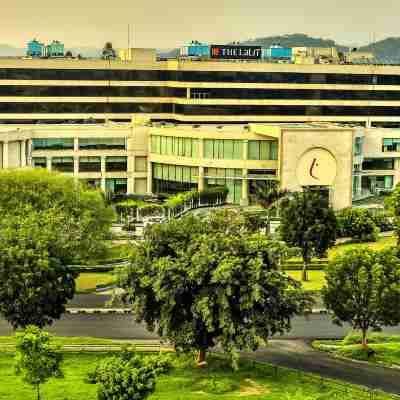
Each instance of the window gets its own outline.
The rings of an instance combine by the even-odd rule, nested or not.
[[[243,147],[243,140],[214,139],[204,139],[204,158],[215,159],[242,159]]]
[[[35,150],[68,150],[66,149],[73,150],[74,148],[74,139],[72,138],[48,138],[44,139],[32,139],[32,149]]]
[[[400,138],[385,138],[383,139],[382,152],[389,152],[391,151],[396,152],[400,151]]]
[[[46,157],[33,157],[32,160],[32,166],[35,168],[46,168],[47,166],[47,162]]]
[[[238,204],[240,203],[242,191],[242,170],[240,169],[209,168],[205,168],[204,172],[205,176],[205,183],[207,187],[220,186],[227,187],[229,192],[228,194],[227,201],[231,203]]]
[[[136,156],[135,159],[135,172],[146,172],[147,170],[147,157],[142,157]]]
[[[72,157],[53,157],[51,160],[52,169],[62,172],[67,172],[69,173],[74,172],[74,158]]]
[[[118,172],[127,171],[127,157],[125,156],[120,157],[116,156],[109,156],[107,157],[106,158],[106,172]]]
[[[106,182],[106,191],[111,192],[116,194],[127,193],[127,179],[125,178],[107,178],[105,184]]]
[[[355,156],[359,156],[362,155],[362,150],[363,138],[361,137],[357,137],[355,138],[354,149],[354,154]]]
[[[249,140],[248,145],[248,160],[278,160],[278,145],[277,141],[271,141],[263,140],[265,141],[255,140]]]
[[[180,156],[184,157],[197,158],[199,151],[199,140],[194,138],[190,138],[166,136],[151,135],[151,152],[156,154],[169,155]]]
[[[362,165],[363,170],[393,170],[394,168],[394,160],[393,158],[389,158],[385,159],[381,158],[383,159],[365,159]]]
[[[79,138],[79,150],[97,150],[101,149],[110,150],[126,150],[126,138]]]
[[[175,193],[197,189],[198,175],[198,168],[185,166],[154,163],[152,164],[153,171],[153,191],[156,193]]]
[[[101,172],[101,157],[80,157],[79,160],[79,172]]]

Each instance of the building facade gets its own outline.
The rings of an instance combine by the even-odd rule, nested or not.
[[[361,123],[368,126],[400,124],[400,66],[313,64],[315,65],[269,63],[260,61],[230,60],[201,61],[181,60],[156,61],[155,52],[146,51],[142,58],[140,48],[134,55],[134,61],[45,59],[24,60],[20,59],[0,59],[0,124],[45,122],[50,123],[84,122],[90,121],[103,122],[107,120],[130,121],[133,115],[141,115],[150,119],[191,123],[318,122],[325,121],[334,122]]]
[[[175,193],[195,189],[201,190],[215,186],[225,186],[229,189],[228,202],[235,204],[247,205],[253,201],[257,188],[278,180],[282,187],[295,191],[311,186],[329,188],[332,207],[339,209],[351,206],[353,200],[390,190],[400,181],[400,129],[367,128],[325,123],[299,124],[265,124],[193,125],[136,120],[129,123],[83,124],[61,124],[55,125],[41,124],[0,126],[0,167],[4,169],[24,167],[44,168],[68,174],[91,186],[100,188],[107,192],[147,194],[156,193]]]

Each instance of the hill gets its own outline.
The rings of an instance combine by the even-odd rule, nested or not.
[[[378,61],[382,63],[393,64],[400,64],[400,37],[391,37],[359,48],[360,51],[369,51],[374,53]]]

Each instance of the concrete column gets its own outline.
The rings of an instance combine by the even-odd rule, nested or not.
[[[205,187],[204,171],[204,167],[200,166],[198,169],[198,191],[203,191]]]
[[[365,127],[367,128],[371,128],[372,126],[371,120],[368,118],[365,122]]]
[[[152,165],[151,161],[148,161],[147,170],[147,194],[152,194],[152,182],[153,178],[152,177]]]
[[[46,166],[48,171],[51,171],[52,170],[52,166],[51,157],[46,157]]]
[[[20,147],[21,161],[20,163],[21,167],[26,167],[27,163],[26,140],[22,140],[20,143]]]
[[[186,90],[186,98],[189,99],[190,99],[191,91],[190,87],[189,89],[188,87]]]
[[[393,187],[395,187],[399,182],[400,184],[400,159],[395,159],[394,162],[394,166],[395,172],[393,180]]]
[[[243,169],[242,172],[242,194],[241,198],[240,205],[245,206],[246,206],[249,204],[248,193],[248,178],[247,180],[248,175],[248,171],[247,169]]]
[[[133,194],[135,192],[134,183],[134,177],[132,175],[128,175],[127,186],[127,193],[129,194]]]
[[[3,141],[3,147],[2,145],[3,152],[2,163],[2,167],[3,169],[7,169],[9,166],[9,148],[8,141]]]
[[[30,166],[32,165],[32,140],[28,140],[26,141],[27,151],[27,165]]]
[[[74,152],[78,152],[79,150],[79,140],[78,138],[74,138]]]
[[[243,160],[247,160],[248,158],[248,140],[243,140],[242,154],[242,158]]]
[[[79,158],[78,156],[74,156],[74,176],[76,179],[79,175]]]

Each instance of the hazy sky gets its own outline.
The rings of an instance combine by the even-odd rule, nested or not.
[[[46,42],[52,39],[57,39],[65,42],[66,47],[87,45],[101,47],[105,41],[112,41],[115,47],[125,47],[127,43],[127,24],[131,23],[133,43],[135,47],[146,47],[169,48],[179,46],[192,39],[213,43],[223,43],[257,37],[300,32],[324,38],[332,38],[341,43],[348,44],[365,44],[375,38],[379,40],[389,36],[400,36],[399,20],[400,8],[400,0],[208,0],[116,0],[112,1],[96,0],[0,0],[0,43],[6,43],[19,47],[24,47],[27,40],[34,37]]]

